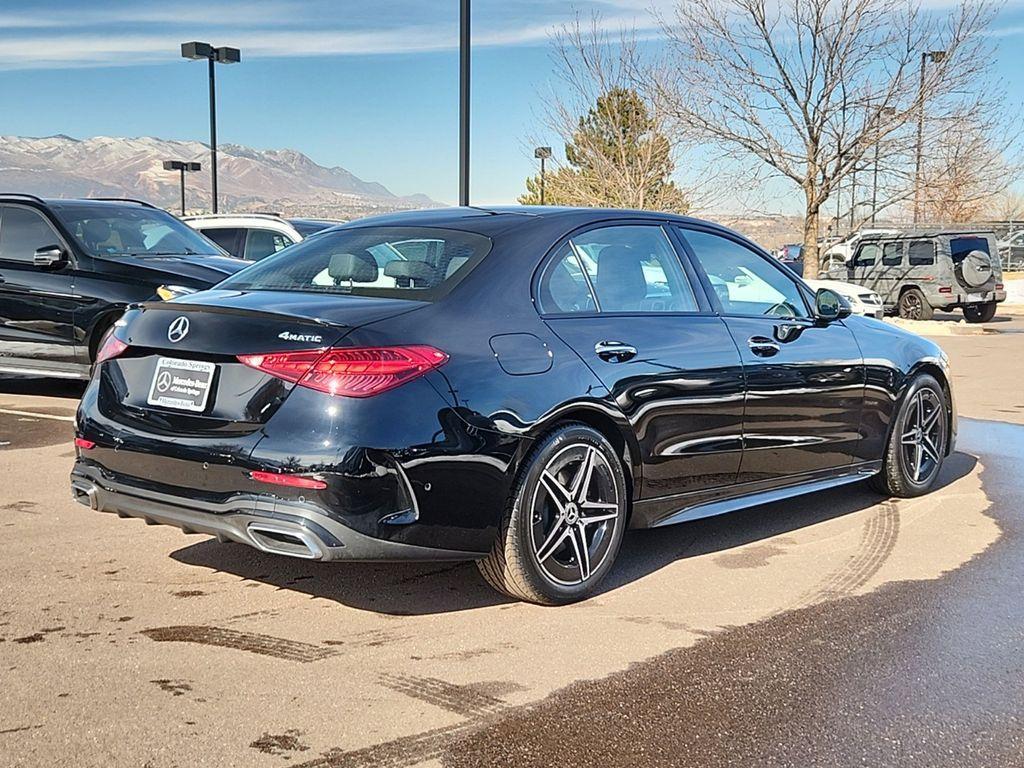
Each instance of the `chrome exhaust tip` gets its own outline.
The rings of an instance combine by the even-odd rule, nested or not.
[[[253,522],[248,525],[247,531],[255,546],[260,549],[267,552],[305,559],[324,559],[327,550],[325,546],[314,534],[302,528],[279,525],[261,522]]]

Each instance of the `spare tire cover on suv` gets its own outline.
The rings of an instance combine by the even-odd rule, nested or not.
[[[982,250],[971,250],[963,259],[959,266],[962,282],[966,285],[972,287],[980,287],[989,281],[994,273],[990,255]]]

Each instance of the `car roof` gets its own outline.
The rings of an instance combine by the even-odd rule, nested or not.
[[[22,193],[8,193],[0,192],[0,201],[7,202],[29,202],[56,208],[64,207],[68,205],[83,206],[97,206],[124,205],[149,208],[157,208],[148,202],[126,198],[42,198],[34,195]]]
[[[483,234],[496,233],[504,229],[531,221],[559,222],[571,227],[607,220],[632,219],[668,220],[684,224],[696,224],[726,232],[733,231],[716,223],[691,217],[653,211],[607,208],[561,207],[549,206],[470,206],[404,211],[357,219],[339,226],[346,228],[355,228],[371,226],[406,227],[448,227],[473,231]]]

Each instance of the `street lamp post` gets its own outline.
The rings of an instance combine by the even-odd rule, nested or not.
[[[460,124],[459,169],[459,206],[470,206],[470,87],[471,15],[470,0],[461,0],[460,5]]]
[[[894,116],[897,113],[895,107],[884,107],[883,105],[875,116],[875,131],[874,154],[872,177],[871,220],[872,226],[876,223],[877,205],[878,177],[880,158],[880,145],[881,137],[880,122],[881,118]]]
[[[217,156],[215,77],[215,63],[231,64],[240,62],[240,53],[239,49],[228,47],[214,47],[208,43],[192,41],[181,45],[181,57],[191,60],[207,59],[208,63],[209,97],[210,109],[212,212],[218,213]]]
[[[536,147],[534,154],[535,158],[540,159],[540,205],[545,205],[545,161],[552,156],[552,151],[551,147]]]
[[[186,172],[193,172],[202,170],[200,162],[188,162],[171,160],[169,161],[163,161],[163,168],[166,170],[174,170],[180,172],[180,182],[181,212],[183,216],[186,212],[185,191],[185,176]]]
[[[913,221],[915,225],[919,222],[920,214],[920,202],[923,143],[923,131],[925,112],[925,67],[927,60],[937,64],[945,59],[947,52],[943,50],[921,52],[920,69],[920,80],[918,102],[918,118],[914,188],[914,202]]]

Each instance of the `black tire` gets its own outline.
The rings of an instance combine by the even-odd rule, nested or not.
[[[565,604],[589,597],[613,566],[626,527],[628,506],[626,478],[619,458],[605,436],[583,424],[567,424],[540,438],[523,463],[505,508],[496,540],[489,555],[477,563],[485,580],[497,590],[513,598],[545,605]]]
[[[964,306],[962,311],[967,322],[972,323],[984,323],[989,322],[994,319],[997,311],[997,302],[994,301],[982,304],[973,304]]]
[[[918,496],[930,491],[938,479],[946,452],[949,438],[949,423],[948,398],[942,385],[932,376],[922,373],[911,382],[902,400],[885,448],[882,471],[871,479],[873,487],[884,495],[905,498]]]
[[[900,318],[914,320],[931,320],[933,316],[933,309],[926,299],[923,293],[918,288],[908,288],[900,297],[897,307],[897,313]]]

